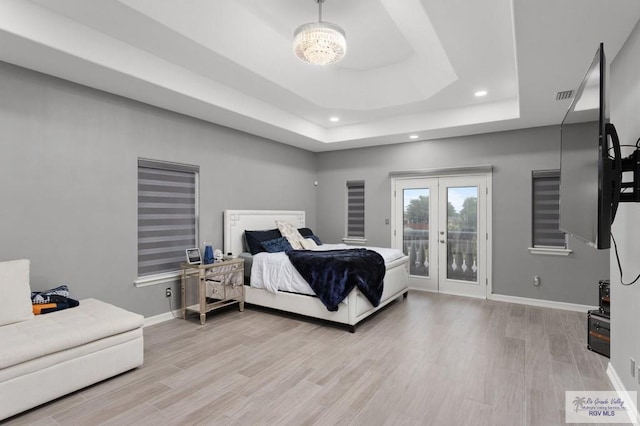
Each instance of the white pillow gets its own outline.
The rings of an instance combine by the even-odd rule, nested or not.
[[[0,326],[27,320],[33,317],[29,276],[30,261],[25,259],[12,261],[0,262],[0,293],[2,296],[2,309],[0,309]]]
[[[304,249],[301,242],[304,238],[299,232],[296,227],[289,223],[276,220],[276,224],[282,236],[286,238],[293,249],[298,250]]]
[[[308,250],[311,249],[317,248],[317,245],[313,239],[309,238],[304,238],[304,239],[300,241],[303,248]]]

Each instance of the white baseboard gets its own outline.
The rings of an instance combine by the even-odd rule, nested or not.
[[[437,293],[437,290],[433,289],[426,288],[422,288],[408,287],[409,290],[414,291],[422,292]]]
[[[506,302],[520,304],[549,308],[566,310],[586,313],[589,310],[599,309],[595,306],[575,304],[570,303],[537,299],[513,296],[507,295],[493,294],[489,295],[488,299],[496,301]]]
[[[598,309],[598,306],[593,306],[576,304],[538,299],[506,295],[492,294],[487,297],[489,300],[534,306],[541,307],[573,311],[586,313],[586,311]],[[423,292],[433,292],[437,293],[437,290],[409,287],[409,290]],[[445,294],[457,295],[453,293],[442,293]],[[461,295],[460,296],[470,297],[472,296]]]
[[[144,327],[153,325],[176,318],[181,318],[182,314],[180,310],[176,310],[172,312],[171,311],[161,314],[150,317],[146,317],[144,320]]]
[[[535,306],[549,308],[566,310],[580,312],[584,312],[591,310],[598,309],[598,306],[593,306],[576,304],[538,299],[513,296],[496,294],[492,294],[487,298],[491,300],[497,301]],[[144,319],[144,327],[160,323],[175,318],[181,318],[181,310],[175,310],[172,312],[168,312],[150,317]],[[428,292],[434,292],[433,290],[421,288],[408,288],[413,291]],[[194,305],[189,308],[197,309],[197,305]]]
[[[181,309],[175,309],[177,310],[167,312],[165,313],[150,317],[144,319],[144,327],[154,325],[166,321],[176,318],[182,318],[182,313]],[[198,311],[199,307],[198,303],[187,307],[187,309],[192,309],[190,310]]]
[[[624,398],[631,403],[630,410],[631,414],[635,414],[635,418],[630,419],[634,425],[638,425],[640,420],[640,415],[637,408],[637,403],[634,399],[629,397],[628,392],[611,363],[609,361],[607,369],[607,374],[614,388],[618,393],[623,394]]]

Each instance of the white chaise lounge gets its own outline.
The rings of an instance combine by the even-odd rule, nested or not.
[[[11,416],[87,386],[142,365],[143,361],[143,316],[94,299],[83,299],[77,307],[37,316],[32,315],[29,281],[29,260],[0,262],[0,291],[3,295],[3,303],[11,303],[0,311],[0,420]]]

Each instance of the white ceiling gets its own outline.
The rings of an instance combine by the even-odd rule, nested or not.
[[[325,0],[322,18],[345,28],[348,45],[345,60],[323,68],[307,64],[294,57],[292,46],[293,32],[298,25],[318,20],[315,0],[4,0],[0,1],[0,60],[18,65],[188,115],[317,152],[356,147],[407,142],[412,133],[422,140],[561,123],[570,100],[555,101],[556,92],[577,88],[601,40],[611,62],[640,17],[640,0]],[[475,98],[475,91],[488,90],[488,96]],[[338,123],[329,122],[331,116],[341,117]]]

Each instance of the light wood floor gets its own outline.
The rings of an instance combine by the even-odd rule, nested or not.
[[[397,301],[359,326],[355,334],[328,325],[252,309],[241,313],[234,309],[210,315],[204,327],[196,320],[172,320],[145,329],[145,361],[144,366],[10,419],[8,424],[68,425],[197,424],[342,425],[552,425],[564,423],[564,390],[612,390],[605,372],[608,359],[586,350],[586,314],[412,291],[405,301]]]

